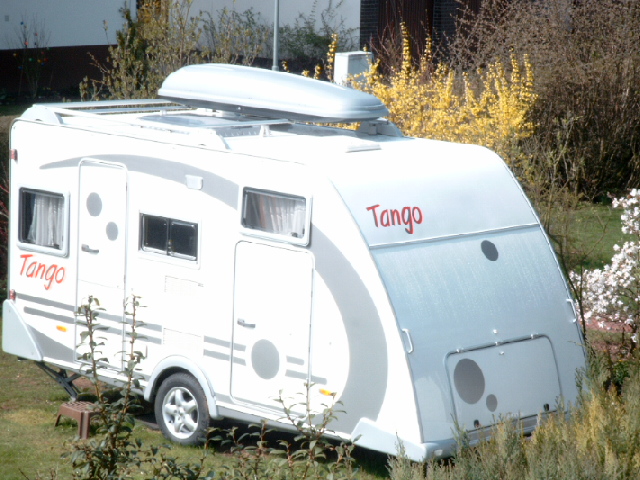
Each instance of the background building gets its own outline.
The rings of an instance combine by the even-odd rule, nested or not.
[[[101,62],[106,61],[108,45],[116,42],[116,33],[123,25],[122,8],[136,9],[136,0],[2,0],[0,6],[0,102],[9,95],[27,96],[33,91],[34,71],[38,74],[38,95],[72,95],[83,77],[99,78],[99,72],[92,62],[91,55]],[[385,36],[397,33],[400,20],[406,23],[413,38],[416,50],[421,50],[427,35],[432,35],[437,44],[454,33],[454,16],[460,3],[455,0],[280,0],[280,25],[294,25],[301,14],[307,18],[313,16],[320,28],[324,10],[331,9],[335,12],[334,20],[341,22],[341,27],[354,33],[354,44],[361,46],[374,44]],[[224,8],[243,12],[251,8],[267,25],[273,25],[275,0],[194,0],[191,10],[195,15],[201,11],[210,12],[214,18]],[[477,11],[481,0],[466,0],[466,4]]]

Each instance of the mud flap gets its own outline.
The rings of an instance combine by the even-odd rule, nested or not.
[[[4,351],[22,358],[31,360],[42,361],[43,357],[28,327],[23,321],[15,307],[15,304],[10,300],[3,301],[3,334],[2,347]]]

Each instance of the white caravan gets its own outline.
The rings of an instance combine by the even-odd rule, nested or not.
[[[141,297],[137,349],[143,351],[141,393],[155,405],[156,418],[167,438],[184,443],[196,443],[211,420],[223,417],[245,421],[267,420],[274,426],[285,426],[279,393],[288,398],[304,392],[308,381],[314,407],[334,398],[345,412],[330,425],[333,435],[382,452],[395,453],[400,440],[413,460],[452,454],[456,423],[477,439],[502,416],[519,415],[525,432],[531,432],[544,414],[577,397],[576,372],[586,363],[581,334],[568,287],[545,232],[523,191],[500,158],[484,147],[402,137],[397,128],[382,118],[388,112],[377,98],[351,89],[288,74],[229,65],[188,66],[167,77],[158,100],[35,105],[16,120],[11,129],[11,200],[9,271],[9,297],[4,303],[3,350],[38,363],[72,393],[71,379],[83,371],[81,332],[75,311],[93,295],[107,311],[100,316],[109,361],[102,370],[104,380],[115,383],[122,379],[121,358],[131,321],[122,304],[131,293]],[[329,127],[308,122],[360,122],[358,131]]]

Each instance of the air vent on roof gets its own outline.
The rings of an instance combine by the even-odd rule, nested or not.
[[[168,76],[159,91],[159,97],[189,106],[207,108],[271,118],[283,118],[302,121],[337,122],[355,122],[374,119],[388,115],[388,110],[379,99],[371,95],[345,87],[292,74],[236,65],[220,64],[203,64],[184,67]]]

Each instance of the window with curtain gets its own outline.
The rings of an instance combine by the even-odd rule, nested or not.
[[[267,191],[245,188],[243,198],[243,206],[242,225],[246,228],[277,235],[302,239],[305,234],[307,211],[306,199],[302,197]]]
[[[64,240],[65,203],[63,195],[44,191],[25,189],[20,189],[19,222],[19,242],[46,247],[62,251]]]
[[[165,217],[141,214],[141,249],[144,251],[150,251],[180,258],[191,260],[197,260],[197,247],[198,225],[196,224]]]

